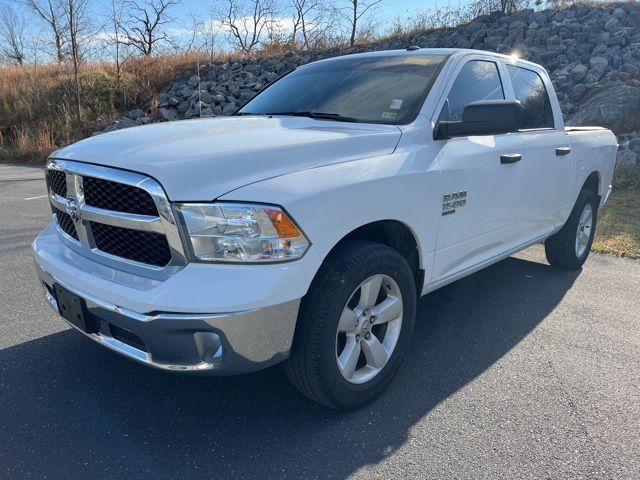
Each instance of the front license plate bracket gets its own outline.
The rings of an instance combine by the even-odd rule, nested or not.
[[[86,333],[97,333],[99,330],[99,324],[95,317],[88,311],[85,300],[74,293],[57,284],[54,284],[54,291],[60,315],[70,323]]]

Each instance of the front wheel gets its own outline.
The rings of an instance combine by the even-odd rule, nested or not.
[[[585,262],[590,251],[594,238],[597,220],[598,204],[598,197],[592,192],[588,190],[582,190],[567,221],[561,230],[545,241],[545,251],[547,259],[551,265],[568,269],[579,269]]]
[[[290,380],[303,394],[324,405],[334,408],[356,408],[374,399],[387,387],[398,369],[407,351],[414,325],[417,299],[413,274],[407,262],[398,252],[384,245],[365,241],[350,241],[329,257],[319,272],[302,304],[290,358],[285,363],[285,370]]]

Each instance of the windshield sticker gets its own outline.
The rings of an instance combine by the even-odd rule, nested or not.
[[[393,110],[397,110],[401,109],[403,102],[403,100],[401,99],[393,99],[389,108]]]
[[[434,62],[430,56],[423,55],[425,56],[415,57],[409,57],[405,59],[403,63],[407,64],[424,65],[428,65]]]
[[[397,113],[393,112],[383,112],[381,116],[382,119],[391,120],[395,120],[397,117]]]

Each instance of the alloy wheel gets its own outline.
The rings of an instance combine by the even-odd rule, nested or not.
[[[577,229],[575,245],[576,254],[578,258],[582,257],[588,247],[589,241],[591,237],[593,224],[593,210],[591,204],[587,202],[580,216]]]
[[[336,336],[336,359],[340,373],[350,383],[361,384],[371,380],[379,374],[387,363],[397,344],[402,324],[403,305],[401,292],[396,282],[389,276],[382,274],[376,274],[364,281],[351,295],[341,315]]]

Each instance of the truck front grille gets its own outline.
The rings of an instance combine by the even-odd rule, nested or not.
[[[54,213],[58,224],[63,231],[70,236],[76,240],[79,240],[77,233],[74,223],[71,216],[55,207],[52,207]]]
[[[177,225],[167,198],[159,184],[149,177],[131,172],[62,160],[53,160],[48,163],[46,177],[52,210],[59,230],[67,235],[61,237],[69,247],[99,262],[112,265],[124,270],[160,278],[172,274],[187,263]]]
[[[138,262],[158,266],[164,266],[170,261],[171,257],[169,246],[165,236],[161,234],[118,227],[94,222],[90,222],[91,228],[95,239],[96,247],[100,250],[106,253]]]
[[[85,204],[108,210],[145,215],[157,216],[158,212],[154,202],[150,194],[144,190],[140,188],[94,177],[83,177]]]
[[[63,171],[49,170],[46,175],[49,188],[56,194],[64,198],[67,196],[66,174]]]

